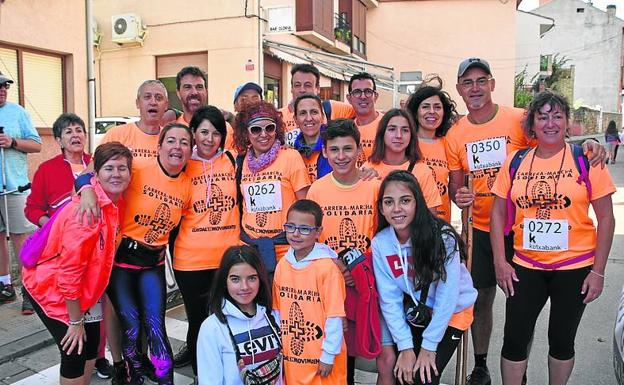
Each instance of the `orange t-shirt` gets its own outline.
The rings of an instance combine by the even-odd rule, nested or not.
[[[302,155],[302,158],[307,169],[309,178],[312,184],[317,178],[317,163],[319,156],[321,153],[317,151],[311,154],[310,157],[306,157]]]
[[[285,133],[286,145],[292,147],[297,136],[300,132],[294,117],[294,108],[291,112],[289,105],[287,105],[279,109],[285,126]],[[332,119],[347,118],[351,119],[355,117],[355,112],[353,108],[350,104],[334,100],[330,100]],[[327,124],[327,119],[325,116],[323,123]]]
[[[191,180],[191,192],[192,196],[190,208],[182,220],[179,233],[175,243],[173,266],[175,270],[190,271],[218,268],[223,254],[228,247],[240,244],[239,211],[236,201],[237,193],[235,178],[235,167],[226,154],[222,154],[212,162],[206,162],[199,160],[189,160],[185,172]]]
[[[179,223],[184,211],[188,209],[191,197],[190,180],[184,172],[174,179],[165,175],[155,158],[150,161],[139,164],[133,164],[132,177],[129,187],[124,193],[125,205],[122,230],[122,235],[147,244],[155,246],[167,244],[170,231]]]
[[[490,214],[494,198],[491,189],[501,166],[509,153],[519,148],[528,147],[529,143],[522,129],[521,124],[524,114],[524,110],[516,108],[499,106],[499,109],[494,118],[484,124],[473,124],[465,117],[461,118],[449,131],[446,136],[446,153],[449,170],[454,171],[460,170],[466,173],[470,172],[473,178],[473,190],[476,196],[473,206],[473,219],[474,227],[480,230],[489,232]]]
[[[273,285],[273,306],[280,311],[284,362],[285,383],[289,385],[346,385],[346,345],[343,338],[341,352],[335,356],[332,371],[328,377],[322,379],[317,373],[321,355],[324,336],[325,321],[331,317],[345,317],[344,302],[346,297],[344,279],[334,262],[330,258],[314,260],[303,269],[296,269],[285,259],[280,261],[276,268]]]
[[[287,210],[296,200],[295,192],[308,187],[310,183],[307,170],[299,153],[295,149],[282,148],[274,162],[266,168],[254,174],[249,169],[247,157],[244,161],[240,188],[243,195],[243,206],[242,225],[249,236],[253,238],[272,237],[283,231],[283,225],[287,219]],[[276,245],[276,253],[278,260],[283,256],[288,249],[288,245]]]
[[[497,196],[506,199],[507,193],[511,187],[511,197],[516,207],[514,226],[514,249],[519,253],[541,263],[552,264],[591,252],[596,248],[596,228],[588,214],[590,202],[585,184],[576,183],[579,175],[575,165],[570,147],[565,145],[565,158],[559,174],[558,170],[564,155],[563,149],[548,160],[534,157],[535,150],[530,150],[522,161],[514,178],[513,187],[510,182],[509,167],[513,154],[509,156],[503,165],[503,170],[499,174],[491,191]],[[592,187],[592,201],[614,193],[616,189],[607,168],[593,167],[589,170],[589,177]],[[592,265],[594,257],[559,269],[566,270]],[[515,256],[513,261],[522,266],[533,269],[537,268]],[[527,226],[529,231],[525,232]]]
[[[225,123],[226,127],[226,133],[227,133],[225,142],[224,146],[224,150],[234,150],[234,133],[233,129],[227,120]],[[184,118],[184,114],[181,114],[176,120],[177,123],[180,123],[189,126],[189,122],[187,122]]]
[[[433,208],[441,206],[442,201],[431,170],[424,162],[416,162],[412,171],[420,186],[428,208]],[[407,170],[409,166],[409,161],[399,165],[388,165],[382,162],[378,163],[373,163],[369,161],[365,165],[366,167],[370,167],[376,170],[382,179],[386,177],[391,171],[398,170]]]
[[[307,198],[316,202],[321,206],[324,214],[322,231],[320,237],[320,242],[324,242],[338,254],[349,248],[356,248],[362,252],[369,251],[372,238],[376,229],[376,218],[377,214],[376,203],[380,185],[380,180],[360,181],[351,186],[340,185],[334,178],[332,172],[314,182],[308,191]]]
[[[145,134],[134,122],[122,125],[116,126],[107,131],[100,143],[102,144],[114,141],[117,141],[129,148],[133,155],[133,166],[138,163],[142,163],[147,160],[151,160],[157,156],[159,134]]]
[[[450,223],[451,219],[451,211],[449,194],[448,190],[449,176],[448,164],[445,152],[445,138],[436,138],[430,142],[419,138],[419,145],[424,161],[430,168],[434,177],[442,203],[442,205],[438,207],[438,216]]]
[[[371,122],[365,125],[359,125],[356,118],[355,122],[357,126],[360,133],[360,144],[362,148],[362,152],[358,158],[358,167],[364,164],[372,154],[375,138],[378,128],[380,122],[384,115],[382,112],[378,112],[378,117]]]

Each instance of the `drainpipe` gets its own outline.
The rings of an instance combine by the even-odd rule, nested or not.
[[[89,148],[91,153],[93,153],[95,149],[95,84],[93,54],[93,23],[92,4],[92,0],[85,0],[86,12],[86,22],[87,36],[86,40],[87,46],[87,68],[88,90],[88,115],[89,137]]]
[[[257,20],[258,24],[258,83],[264,91],[264,75],[263,77],[264,69],[263,42],[262,23],[261,5],[261,1],[257,0],[258,6],[257,12],[258,16]]]

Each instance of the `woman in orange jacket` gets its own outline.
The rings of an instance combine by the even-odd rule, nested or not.
[[[132,155],[129,149],[117,142],[111,142],[98,147],[94,155],[95,176],[91,180],[101,208],[102,220],[91,225],[84,224],[72,215],[80,200],[77,195],[58,215],[52,225],[47,243],[36,265],[31,268],[23,268],[22,274],[25,292],[32,300],[35,311],[54,338],[61,352],[60,385],[88,384],[98,351],[100,323],[102,316],[101,298],[107,286],[112,269],[115,250],[115,239],[119,226],[118,203],[130,180]]]

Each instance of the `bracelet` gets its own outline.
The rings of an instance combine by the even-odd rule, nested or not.
[[[11,143],[10,148],[16,149],[17,147],[17,142],[15,138],[12,138],[12,139]]]
[[[83,325],[84,323],[84,317],[82,317],[82,318],[76,321],[69,320],[68,324],[71,326],[76,326]]]
[[[597,272],[592,269],[591,271],[590,269],[590,273],[592,273],[604,279],[605,277],[606,276]]]

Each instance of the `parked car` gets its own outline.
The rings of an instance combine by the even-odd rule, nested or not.
[[[95,146],[97,147],[101,139],[110,128],[116,126],[139,121],[139,117],[117,116],[111,116],[107,117],[95,117]]]
[[[613,342],[613,357],[615,376],[619,385],[624,385],[624,288],[623,290],[620,299],[618,311],[616,317]]]

